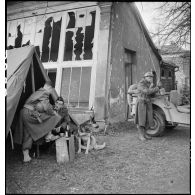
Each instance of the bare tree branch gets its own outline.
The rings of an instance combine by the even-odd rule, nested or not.
[[[165,2],[161,5],[155,9],[161,12],[158,18],[158,26],[155,31],[156,32],[151,32],[152,37],[158,40],[158,43],[162,44],[166,44],[167,42],[174,41],[178,46],[182,46],[190,43],[191,23],[191,2]]]

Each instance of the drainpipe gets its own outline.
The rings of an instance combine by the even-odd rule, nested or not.
[[[109,102],[108,97],[109,97],[110,85],[110,80],[111,76],[110,69],[111,63],[110,65],[111,59],[111,49],[112,43],[111,45],[112,39],[112,28],[113,12],[113,6],[114,2],[112,2],[110,16],[110,21],[109,32],[108,45],[109,43],[108,48],[108,55],[107,62],[106,73],[106,77],[105,94],[105,99],[106,101],[104,107],[104,122],[107,123],[107,119],[109,118],[109,109],[108,111],[109,105],[108,107]]]

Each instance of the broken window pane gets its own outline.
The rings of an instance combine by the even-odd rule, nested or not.
[[[66,35],[65,42],[64,61],[81,60],[85,60],[92,59],[93,57],[93,44],[94,36],[95,20],[96,12],[94,11],[89,11],[89,9],[86,13],[86,11],[77,11],[76,14],[77,18],[76,19],[76,27],[78,27],[79,28],[74,28],[74,32],[73,30],[67,30]],[[69,12],[68,15],[68,26],[67,28],[71,26],[73,29],[73,25],[69,25],[73,23],[73,17],[74,19],[76,18],[72,16],[72,23],[70,18],[71,14],[74,14],[74,12]],[[73,50],[73,46],[74,48],[74,53]]]
[[[11,21],[10,24],[9,33],[11,37],[12,35],[12,37],[16,35],[16,33],[17,21]]]
[[[61,91],[61,95],[64,99],[65,102],[68,103],[69,90],[70,76],[71,72],[71,68],[64,68],[62,72],[62,76]]]
[[[34,44],[38,54],[41,59],[42,51],[42,45],[43,39],[44,25],[45,27],[44,22],[44,16],[37,16],[36,19],[36,26],[35,33]]]
[[[67,25],[67,29],[71,28],[75,28],[75,13],[73,12],[68,12],[68,16],[67,14],[68,20]]]
[[[25,46],[30,45],[30,37],[32,36],[28,35],[23,35],[22,43],[22,47]]]
[[[46,19],[45,24],[43,37],[42,52],[41,61],[43,62],[47,62],[49,61],[49,57],[51,45],[51,41],[52,29],[52,25],[53,17],[50,17]]]
[[[33,43],[34,42],[33,38],[34,40],[34,32],[35,18],[33,17],[29,18],[26,18],[24,22],[25,22],[24,29],[22,44],[22,46],[25,46]]]
[[[42,52],[41,61],[43,62],[47,62],[51,61],[56,62],[58,58],[58,54],[60,37],[61,27],[62,17],[62,13],[58,13],[54,15],[53,14],[47,15],[47,18],[44,25],[43,41],[42,46]]]
[[[85,25],[86,15],[86,11],[77,11],[76,16],[77,16],[76,21],[76,27],[84,27]]]
[[[20,20],[18,20],[17,23],[16,33],[15,44],[15,48],[18,48],[22,46],[22,40],[24,28],[24,20],[22,19]]]
[[[89,95],[90,91],[91,75],[91,67],[82,67],[81,85],[80,90],[79,106],[82,107],[88,107],[89,105]]]
[[[83,58],[84,57],[80,55],[83,53],[83,44],[84,36],[84,32],[82,27],[81,27],[76,31],[76,35],[75,39],[76,43],[74,46],[75,50],[74,49],[75,56],[75,60],[82,60]]]
[[[20,23],[17,27],[17,37],[15,39],[15,48],[17,48],[21,47],[22,43],[22,39],[23,35],[21,31],[21,27]]]
[[[7,36],[8,38],[9,32],[10,22],[7,22]],[[9,39],[7,39],[7,40],[8,40]]]
[[[92,19],[91,26],[86,26],[85,31],[85,35],[84,50],[84,60],[91,59],[92,59],[93,55],[92,51],[93,45],[94,34],[95,22],[95,15],[96,15],[95,11],[94,11],[90,12],[90,13],[92,17]]]
[[[70,61],[72,60],[73,50],[73,45],[74,31],[73,31],[70,30],[66,32],[65,43],[65,48],[64,57],[64,61]]]
[[[78,106],[79,96],[80,79],[81,67],[75,67],[77,68],[72,68],[72,75],[71,79],[70,90],[69,103],[71,103],[71,106],[75,107]]]
[[[85,25],[87,26],[91,26],[92,20],[92,16],[90,12],[92,11],[88,10],[87,10],[86,23]]]
[[[34,17],[29,17],[31,18],[26,18],[24,22],[25,22],[24,29],[24,30],[23,34],[27,35],[25,34],[31,34],[35,32],[32,32],[32,29],[35,23],[34,19],[35,21]]]
[[[9,37],[8,40],[7,45],[7,49],[13,49],[15,44],[15,37]]]
[[[50,60],[50,61],[54,61],[56,62],[58,58],[59,43],[60,39],[61,27],[62,17],[55,18],[54,16],[53,26],[52,37],[51,47]]]
[[[52,82],[52,87],[55,88],[56,79],[56,75],[57,69],[48,69],[47,72],[48,76]]]
[[[8,30],[7,34],[8,33],[7,45],[7,49],[13,49],[15,44],[15,38],[16,34],[17,22],[16,20],[9,22],[9,26]]]
[[[24,19],[21,19],[17,20],[17,26],[19,26],[20,24],[21,28],[22,35],[24,32]]]

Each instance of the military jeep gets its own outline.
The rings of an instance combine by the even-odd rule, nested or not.
[[[161,136],[164,134],[165,130],[169,130],[174,128],[178,125],[190,125],[190,103],[185,105],[182,105],[178,106],[178,97],[179,95],[176,90],[172,90],[171,92],[166,92],[160,93],[155,95],[152,99],[153,112],[154,126],[147,130],[147,133],[152,136]],[[138,94],[130,92],[132,93],[128,93],[128,100],[130,115],[134,117],[135,115],[135,107],[137,96],[137,95]]]

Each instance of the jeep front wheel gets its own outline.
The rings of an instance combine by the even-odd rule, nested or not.
[[[146,133],[151,136],[155,137],[158,136],[162,136],[164,132],[165,128],[165,118],[162,113],[161,113],[159,109],[155,109],[157,110],[153,110],[153,114],[154,126],[147,130]]]

